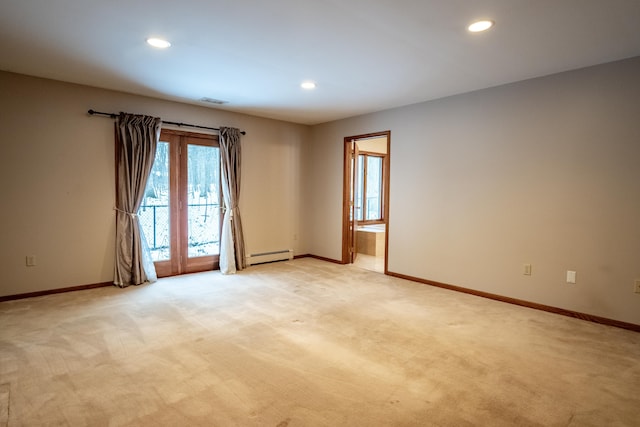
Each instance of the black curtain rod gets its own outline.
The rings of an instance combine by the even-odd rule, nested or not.
[[[163,123],[174,125],[181,127],[183,126],[188,127],[203,129],[218,131],[220,130],[219,128],[209,127],[198,125],[176,122],[162,120],[162,124]],[[94,115],[100,115],[109,117],[115,119],[119,114],[114,113],[110,113],[100,112],[90,109],[87,114]],[[247,135],[245,131],[239,132],[243,135]]]

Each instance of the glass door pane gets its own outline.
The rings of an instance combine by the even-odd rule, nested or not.
[[[170,163],[169,142],[158,142],[154,164],[147,182],[145,193],[138,215],[145,238],[150,249],[153,261],[165,261],[171,258],[170,214],[169,205],[170,201],[169,186]]]
[[[382,157],[372,156],[367,156],[366,195],[366,220],[378,220],[382,219],[382,197]]]
[[[213,146],[189,144],[187,152],[187,201],[188,235],[187,254],[188,258],[219,255],[220,213],[220,169],[219,148]]]

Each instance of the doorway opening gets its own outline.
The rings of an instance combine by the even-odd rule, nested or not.
[[[390,131],[344,137],[343,237],[342,262],[378,272],[387,273],[388,244],[389,192],[390,139]]]

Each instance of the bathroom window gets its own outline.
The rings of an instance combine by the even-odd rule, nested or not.
[[[384,155],[369,153],[361,153],[358,157],[357,168],[358,179],[355,197],[356,213],[357,220],[365,222],[369,221],[374,222],[383,220],[383,175]]]

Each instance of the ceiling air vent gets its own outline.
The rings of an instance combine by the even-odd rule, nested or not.
[[[200,99],[200,101],[213,104],[220,105],[226,104],[229,102],[217,99],[206,97],[204,97]]]

